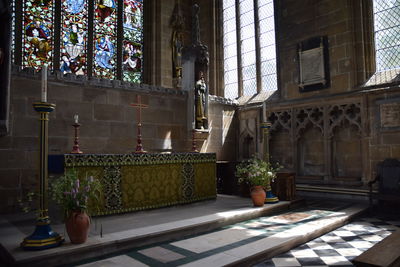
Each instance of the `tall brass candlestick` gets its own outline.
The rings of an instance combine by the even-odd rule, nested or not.
[[[264,147],[263,145],[264,151],[264,161],[270,163],[269,154],[269,130],[271,127],[271,123],[265,121],[261,123],[261,127],[263,134],[263,139]],[[271,184],[268,184],[265,189],[266,193],[266,198],[265,203],[275,203],[279,201],[279,199],[272,193]],[[263,108],[263,113],[265,112],[265,108]],[[264,120],[265,119],[265,115],[263,115]]]
[[[73,126],[75,130],[74,131],[75,136],[74,138],[74,142],[73,151],[72,149],[71,153],[76,154],[80,154],[84,152],[80,150],[79,143],[79,128],[81,125],[78,121],[78,114],[74,115],[74,124],[71,126]]]
[[[22,248],[28,250],[41,250],[58,246],[64,241],[64,238],[57,233],[52,231],[48,214],[48,191],[47,193],[48,185],[48,129],[49,113],[55,109],[55,104],[43,102],[38,102],[33,104],[34,109],[40,114],[40,132],[39,136],[40,152],[39,179],[39,204],[38,215],[36,223],[36,227],[34,233],[24,239],[21,245]]]

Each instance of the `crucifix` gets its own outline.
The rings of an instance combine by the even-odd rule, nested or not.
[[[137,103],[133,103],[129,105],[135,108],[138,108],[137,117],[137,130],[138,128],[137,137],[137,144],[136,149],[134,153],[145,153],[147,152],[143,149],[141,135],[141,125],[142,127],[141,118],[142,108],[147,108],[148,106],[149,105],[142,104],[141,101],[141,96],[139,95],[137,95]]]

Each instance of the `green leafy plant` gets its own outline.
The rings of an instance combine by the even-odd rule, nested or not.
[[[282,168],[280,165],[274,166],[270,163],[262,160],[254,156],[252,158],[244,161],[237,165],[236,170],[236,177],[238,177],[238,184],[246,184],[250,186],[250,187],[255,186],[261,186],[265,187],[275,180],[277,172]]]
[[[93,207],[88,203],[99,203],[98,198],[101,194],[101,185],[100,181],[92,176],[87,176],[87,174],[85,178],[79,178],[76,169],[72,169],[66,171],[63,176],[54,181],[51,188],[52,198],[62,207],[64,212],[65,218],[69,218],[68,217],[72,211],[80,211],[88,213],[90,215]]]

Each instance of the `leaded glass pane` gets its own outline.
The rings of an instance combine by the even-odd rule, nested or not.
[[[110,79],[114,79],[116,71],[116,39],[117,17],[117,4],[116,0],[95,0],[94,30],[94,62],[93,73],[95,77]]]
[[[243,14],[254,10],[254,6],[253,5],[254,1],[252,0],[241,0],[239,1],[240,3],[239,2],[240,10],[240,14]]]
[[[237,69],[237,57],[236,56],[229,58],[225,58],[224,63],[225,70]]]
[[[265,33],[260,35],[260,47],[265,47],[270,45],[274,45],[275,43],[275,32],[273,31],[268,31],[270,32],[265,32]]]
[[[244,80],[243,83],[243,94],[247,96],[251,96],[257,93],[256,80],[257,79],[251,79],[249,80]]]
[[[225,97],[234,98],[238,96],[237,72],[240,71],[242,79],[243,91],[243,95],[252,95],[257,93],[257,87],[256,54],[255,47],[256,42],[255,35],[254,12],[254,0],[239,0],[239,7],[240,17],[235,19],[235,6],[233,0],[223,0],[224,12],[224,57],[225,79]],[[258,1],[259,6],[257,7],[259,17],[260,33],[261,75],[263,86],[262,90],[277,90],[276,63],[275,34],[274,23],[274,8],[272,0]],[[236,19],[239,19],[240,27],[240,37],[238,41],[237,37],[236,28],[237,23]],[[236,56],[240,56],[241,60],[240,70],[236,70],[237,64],[235,60]],[[236,43],[240,41],[240,55],[235,55],[237,54]]]
[[[275,74],[276,72],[276,60],[274,59],[270,59],[272,60],[264,61],[261,64],[261,73],[263,74],[262,76],[266,75]]]
[[[123,80],[128,82],[141,83],[142,79],[142,75],[143,43],[143,0],[124,0],[124,21],[123,26],[124,26],[123,57]]]
[[[264,47],[261,48],[261,61],[264,61],[274,59],[276,58],[276,51],[275,44],[272,45]]]
[[[237,83],[238,81],[238,76],[237,69],[231,69],[233,70],[226,71],[224,74],[226,83],[228,84],[233,83]]]
[[[236,32],[228,32],[230,33],[224,34],[224,45],[227,46],[231,44],[237,43],[236,42],[236,37],[237,39]]]
[[[61,36],[61,56],[60,69],[63,74],[70,73],[74,73],[78,75],[86,75],[87,65],[86,66],[87,59],[86,57],[87,53],[87,34],[88,30],[87,26],[88,22],[88,11],[87,0],[62,0],[62,8],[61,25],[62,29]]]
[[[274,23],[274,17],[267,17],[269,18],[265,18],[261,20],[260,21],[260,34],[271,31],[273,31],[275,30]]]
[[[233,7],[234,9],[235,3],[237,1],[233,0],[224,0],[223,3],[223,9],[228,9],[226,8],[234,6]]]
[[[269,74],[271,75],[266,75],[261,77],[263,86],[262,90],[265,91],[277,90],[277,75],[275,74]]]
[[[241,14],[240,19],[240,27],[242,28],[248,25],[250,25],[254,24],[254,12],[252,9],[251,11]],[[254,28],[253,26],[253,30],[254,32]]]
[[[260,16],[260,42],[261,52],[260,50],[261,58],[261,68],[262,90],[266,91],[271,90],[277,90],[276,58],[275,36],[274,15],[274,10],[273,1],[269,1],[266,5],[265,1],[264,4],[260,9],[259,18]]]
[[[224,96],[225,98],[234,99],[238,97],[238,85],[237,83],[233,83],[231,84],[225,84],[224,92]]]
[[[256,74],[256,68],[255,64],[247,66],[246,66],[242,68],[243,80],[253,79],[254,78],[255,80]]]
[[[377,71],[381,71],[400,67],[400,18],[400,1],[396,0],[389,0],[385,1],[379,0],[374,0],[374,16],[375,38],[376,60],[376,67]]]
[[[255,65],[256,61],[256,55],[255,50],[252,51],[244,53],[242,53],[242,65],[243,67],[253,65]]]
[[[260,6],[262,3],[263,5],[259,7],[259,19],[261,20],[268,17],[273,17],[274,15],[274,7],[272,2],[270,2],[266,4],[264,4],[265,2],[261,3],[260,2]]]
[[[232,44],[224,47],[224,58],[229,58],[235,56],[236,58],[237,53],[237,49],[236,42]]]
[[[23,44],[22,59],[22,66],[27,67],[32,67],[37,70],[40,69],[43,64],[45,64],[51,67],[52,63],[53,49],[53,27],[54,5],[54,0],[25,0],[23,4],[23,25],[22,40]]]
[[[236,11],[235,0],[223,0],[223,7],[224,8],[223,15],[223,26],[224,34],[223,38],[224,48],[224,75],[225,97],[235,99],[238,95],[238,87],[237,54],[237,45],[236,22]]]
[[[232,6],[228,8],[223,11],[223,17],[224,21],[225,21],[229,20],[233,18],[234,19],[236,19],[235,6]]]
[[[224,27],[223,31],[225,34],[231,32],[236,32],[236,22],[235,18],[232,18],[232,19],[224,21]]]

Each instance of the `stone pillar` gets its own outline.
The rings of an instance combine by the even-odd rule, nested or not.
[[[10,92],[10,84],[11,54],[10,47],[11,49],[11,10],[10,6],[11,4],[11,0],[0,0],[0,37],[1,35],[0,44],[0,136],[4,136],[8,133],[9,119]]]

